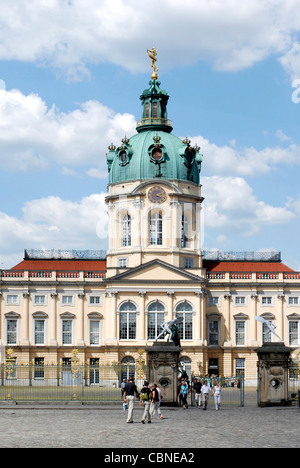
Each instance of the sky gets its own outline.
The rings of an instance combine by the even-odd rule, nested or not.
[[[300,158],[300,4],[295,0],[150,0],[0,0],[0,269],[11,268],[23,259],[25,249],[107,249],[107,215],[105,202],[108,180],[106,161],[107,148],[112,141],[117,147],[124,136],[130,137],[136,133],[136,121],[141,118],[140,94],[148,85],[152,70],[146,50],[156,46],[159,81],[169,95],[168,116],[173,121],[173,134],[181,138],[187,137],[200,146],[203,157],[201,176],[203,202],[203,250],[240,251],[280,251],[283,263],[300,272],[300,187],[299,180]]]

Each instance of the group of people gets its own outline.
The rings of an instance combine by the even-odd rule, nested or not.
[[[144,408],[144,410],[141,421],[143,424],[150,423],[156,412],[158,413],[160,419],[164,419],[160,409],[160,405],[162,398],[161,391],[159,387],[154,383],[150,386],[148,381],[144,381],[144,384],[140,392],[138,390],[136,386],[134,377],[131,377],[128,383],[125,384],[123,388],[123,394],[124,402],[128,407],[127,423],[133,423],[133,416],[134,402],[135,398],[138,398],[140,402],[140,406]]]
[[[206,410],[208,405],[209,395],[214,396],[215,409],[218,410],[220,409],[221,397],[221,386],[218,380],[216,380],[211,384],[209,378],[205,378],[202,382],[195,377],[193,384],[193,389],[196,407]],[[188,407],[187,398],[190,392],[189,389],[190,386],[187,378],[181,378],[178,389],[179,402],[183,409],[187,409]]]

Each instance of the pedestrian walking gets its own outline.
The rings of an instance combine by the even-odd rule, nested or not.
[[[144,412],[141,421],[144,425],[147,419],[147,423],[151,423],[150,408],[152,397],[152,392],[150,388],[149,387],[149,382],[145,381],[140,393],[140,406],[144,407]]]
[[[181,381],[180,394],[182,398],[182,404],[184,409],[187,409],[188,406],[187,401],[187,397],[189,392],[188,385],[185,381],[184,379]]]
[[[158,384],[152,384],[151,388],[152,392],[152,399],[150,408],[150,412],[151,418],[153,418],[156,410],[159,416],[159,419],[163,419],[163,416],[161,412],[160,407],[162,397],[161,395],[161,391],[157,385]]]
[[[220,409],[221,395],[221,387],[219,383],[220,382],[216,382],[213,389],[213,393],[215,405],[215,409],[218,410]]]
[[[205,380],[202,386],[201,391],[201,397],[203,406],[203,410],[206,410],[207,408],[209,396],[210,390],[210,386],[209,388],[207,380]]]
[[[128,403],[128,412],[127,423],[132,423],[133,421],[133,416],[134,402],[135,394],[139,399],[139,393],[136,386],[134,381],[134,377],[130,377],[128,384],[127,382],[124,389],[124,403]]]
[[[194,380],[194,386],[193,386],[195,402],[196,403],[196,407],[200,408],[201,404],[201,389],[202,385],[200,381],[196,378]]]
[[[123,379],[122,383],[121,384],[121,395],[123,399],[124,396],[124,390],[126,383],[126,379]]]

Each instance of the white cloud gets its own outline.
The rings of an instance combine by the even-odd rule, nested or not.
[[[197,143],[200,147],[203,154],[203,161],[205,174],[226,175],[230,175],[246,177],[256,177],[268,174],[277,166],[282,164],[289,165],[300,165],[299,155],[300,146],[295,144],[288,136],[284,134],[282,130],[278,130],[275,135],[284,143],[290,143],[285,147],[280,146],[270,147],[266,147],[260,150],[253,147],[249,147],[237,148],[236,140],[231,146],[226,145],[218,146],[202,136],[190,136],[189,138],[194,146]]]
[[[218,70],[236,70],[249,67],[273,54],[280,56],[283,66],[291,73],[295,68],[294,62],[298,59],[298,45],[294,38],[299,31],[300,19],[298,0],[245,0],[241,2],[237,0],[220,0],[208,1],[188,0],[184,2],[177,0],[154,0],[141,2],[137,0],[112,0],[99,2],[98,0],[53,0],[46,2],[35,0],[29,2],[0,0],[1,11],[0,28],[0,59],[28,61],[50,66],[63,73],[70,79],[80,79],[89,75],[88,65],[93,63],[110,62],[121,66],[133,72],[149,69],[150,64],[145,60],[146,49],[155,45],[159,51],[160,66],[171,67],[194,63],[200,60],[210,60]]]
[[[53,248],[97,249],[106,248],[106,241],[102,241],[107,237],[108,222],[105,201],[106,193],[101,193],[82,198],[78,203],[52,196],[27,202],[23,207],[23,218],[18,218],[0,212],[0,243],[2,247],[1,251],[0,264],[5,262],[5,268],[9,268],[21,260],[23,248],[49,249]]]
[[[32,94],[26,96],[16,89],[9,91],[0,88],[0,167],[6,171],[17,172],[26,172],[44,170],[54,163],[61,164],[70,170],[74,167],[89,164],[98,165],[103,171],[107,169],[105,156],[108,144],[112,141],[119,143],[126,133],[128,134],[134,131],[136,125],[135,118],[129,114],[117,114],[112,110],[97,101],[89,101],[82,104],[80,108],[68,113],[59,112],[54,105],[50,110],[38,95]]]
[[[280,207],[273,206],[257,199],[248,183],[242,177],[222,177],[214,176],[202,178],[203,186],[202,194],[205,198],[203,207],[204,211],[205,229],[217,229],[219,233],[219,239],[224,239],[233,234],[245,236],[252,236],[257,234],[265,225],[276,225],[288,223],[294,219],[295,215],[292,205]]]

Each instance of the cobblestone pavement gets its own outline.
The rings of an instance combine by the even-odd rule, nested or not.
[[[137,402],[135,407],[133,424],[126,423],[126,414],[122,408],[122,404],[111,406],[70,406],[66,405],[52,406],[0,405],[0,448],[127,448],[184,448],[270,448],[278,447],[295,448],[300,446],[300,409],[293,407],[285,408],[281,407],[261,408],[256,407],[255,392],[246,392],[245,407],[235,407],[225,406],[216,412],[211,403],[207,411],[195,408],[161,408],[165,419],[159,420],[155,416],[151,424],[141,424],[142,411]]]

